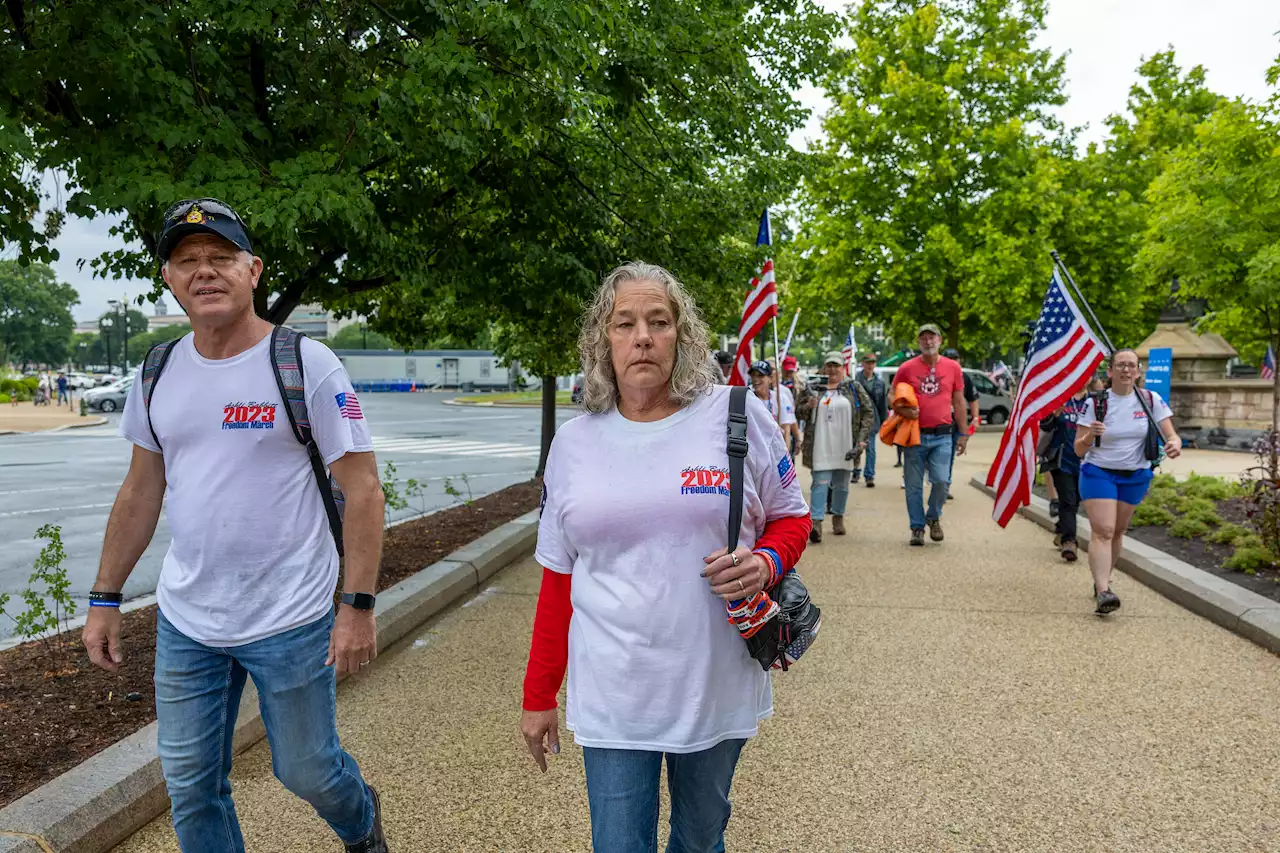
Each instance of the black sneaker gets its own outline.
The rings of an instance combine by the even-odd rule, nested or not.
[[[851,484],[856,484],[860,481],[861,477],[861,471],[852,471],[851,474]]]
[[[894,464],[893,468],[902,468],[903,466],[903,462],[899,461]]]
[[[1060,513],[1060,503],[1056,498],[1049,501],[1049,516],[1052,518],[1057,518]]]
[[[821,521],[812,526],[809,536],[810,543],[817,544],[822,542],[823,533],[822,532]]]
[[[1109,590],[1105,590],[1096,594],[1096,614],[1101,615],[1106,615],[1111,613],[1118,609],[1121,605],[1120,599],[1114,593]]]
[[[875,488],[875,479],[868,478],[865,482],[865,488]]]
[[[374,787],[368,786],[373,801],[374,811],[373,827],[368,836],[360,842],[345,845],[346,853],[390,853],[383,830],[381,820],[381,808],[379,795]]]
[[[954,496],[949,490],[947,495],[946,500],[951,501],[949,500],[954,500]]]
[[[924,545],[924,528],[916,528],[911,531],[910,546],[921,547]]]

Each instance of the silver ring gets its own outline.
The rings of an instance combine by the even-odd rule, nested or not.
[[[731,559],[733,566],[737,566],[741,563],[738,557],[737,559],[736,553],[731,552],[729,555]]]
[[[366,666],[370,663],[367,660],[360,663],[360,666]]]

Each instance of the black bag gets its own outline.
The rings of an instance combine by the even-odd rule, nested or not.
[[[808,592],[795,570],[791,568],[768,593],[779,608],[777,613],[750,637],[745,639],[750,655],[767,671],[777,666],[786,671],[791,663],[796,662],[815,640],[821,626],[821,611],[811,600]],[[730,508],[728,526],[728,549],[731,554],[738,546],[743,510],[744,478],[744,463],[748,450],[745,404],[747,389],[744,385],[731,388],[727,446],[730,474]]]

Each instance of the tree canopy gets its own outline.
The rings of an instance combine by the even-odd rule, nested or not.
[[[43,263],[22,264],[12,260],[0,260],[0,363],[12,361],[25,365],[32,364],[58,365],[64,362],[67,356],[74,323],[70,308],[78,302],[78,295],[71,286],[57,281],[54,271]]]

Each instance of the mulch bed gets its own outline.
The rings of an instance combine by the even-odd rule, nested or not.
[[[153,682],[156,629],[155,605],[123,615],[122,642],[125,661],[117,675],[92,667],[83,648],[79,629],[56,637],[47,646],[37,641],[0,652],[0,771],[0,806],[6,805],[156,719]],[[378,590],[386,589],[510,520],[539,507],[542,484],[537,480],[519,484],[397,527],[386,531]]]
[[[1254,575],[1223,568],[1223,564],[1234,552],[1233,546],[1213,543],[1200,538],[1186,539],[1170,535],[1167,527],[1152,525],[1129,528],[1125,535],[1142,543],[1158,549],[1197,568],[1270,599],[1280,601],[1280,571],[1261,569]],[[1217,514],[1226,522],[1248,527],[1247,511],[1244,500],[1235,498],[1216,503]],[[1048,496],[1043,486],[1038,483],[1033,488],[1034,493],[1047,500]],[[1085,519],[1084,509],[1080,508],[1079,516]]]

